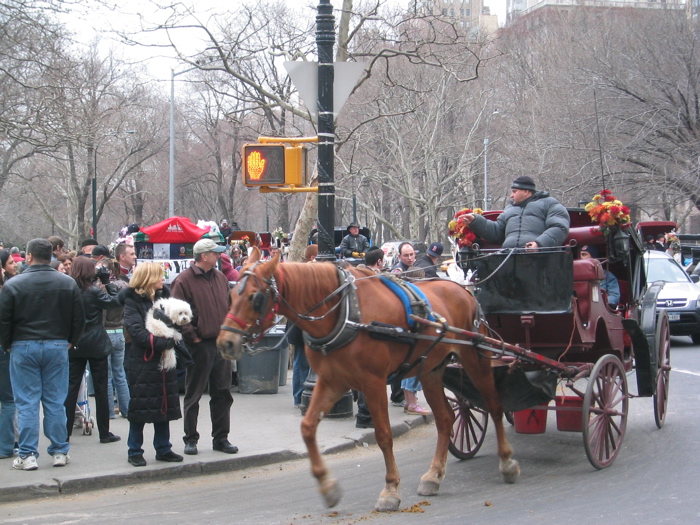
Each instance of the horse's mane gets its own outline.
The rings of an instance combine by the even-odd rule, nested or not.
[[[332,263],[302,263],[286,262],[279,265],[276,274],[281,271],[281,294],[287,298],[291,298],[308,307],[315,305],[339,287],[337,268]]]

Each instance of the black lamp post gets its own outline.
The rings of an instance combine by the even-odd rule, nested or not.
[[[321,0],[317,8],[318,13],[316,19],[317,26],[316,39],[318,54],[318,170],[319,177],[318,190],[318,238],[319,252],[316,260],[321,261],[335,261],[334,218],[335,195],[334,174],[334,141],[335,137],[333,103],[333,85],[334,79],[333,50],[335,39],[335,20],[330,0]]]

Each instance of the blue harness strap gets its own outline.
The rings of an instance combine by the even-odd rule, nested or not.
[[[410,328],[415,328],[417,323],[410,318],[410,314],[420,315],[427,314],[427,320],[435,321],[430,303],[424,293],[415,285],[409,282],[404,281],[400,284],[391,278],[386,276],[380,275],[381,282],[387,286],[401,301],[404,307],[407,319],[407,323]],[[424,304],[416,304],[413,298],[416,298]],[[413,295],[412,298],[406,289],[409,289]],[[416,308],[417,305],[421,308]]]

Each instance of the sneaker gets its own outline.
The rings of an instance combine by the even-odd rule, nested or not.
[[[184,452],[185,454],[190,455],[198,455],[197,442],[191,441],[186,443],[185,442]]]
[[[372,420],[358,419],[356,419],[356,428],[363,429],[373,429],[374,427]]]
[[[13,462],[13,469],[18,470],[38,470],[38,465],[36,459],[32,454],[23,458],[19,455]]]
[[[395,407],[405,407],[406,405],[406,401],[404,400],[400,401],[393,401],[392,404]]]
[[[431,414],[431,411],[423,408],[420,405],[417,404],[413,405],[408,405],[404,408],[404,412],[405,412],[409,415],[414,415],[427,416]]]
[[[67,454],[58,453],[58,454],[53,455],[53,466],[56,467],[62,467],[66,465],[70,462],[70,456]]]

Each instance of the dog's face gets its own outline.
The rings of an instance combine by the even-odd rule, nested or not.
[[[190,306],[187,302],[173,298],[169,298],[160,300],[160,305],[169,319],[175,324],[181,326],[185,325],[191,322],[192,318],[192,311]]]
[[[190,311],[178,311],[172,319],[174,323],[178,325],[183,326],[190,323],[192,316]]]

